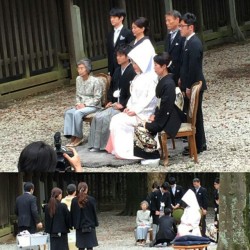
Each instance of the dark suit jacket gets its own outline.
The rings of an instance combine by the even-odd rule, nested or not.
[[[184,195],[184,191],[182,187],[183,186],[177,185],[176,186],[175,194],[173,194],[171,187],[170,190],[170,194],[171,200],[173,205],[180,204],[181,202],[182,196]]]
[[[168,241],[172,241],[175,237],[177,232],[177,228],[174,219],[170,216],[161,216],[163,217],[159,218],[159,230],[156,235],[156,243],[157,245],[157,241],[164,240]]]
[[[98,221],[96,213],[96,201],[94,197],[88,196],[88,200],[85,207],[83,208],[82,208],[78,205],[78,201],[77,197],[76,197],[72,199],[71,207],[70,211],[71,217],[72,226],[76,229],[89,228],[94,228],[98,226]]]
[[[206,188],[202,187],[201,186],[196,194],[196,192],[195,188],[193,188],[191,189],[195,192],[196,196],[198,202],[200,207],[207,210],[208,206],[208,194]]]
[[[70,224],[71,226],[70,219],[70,213],[68,209],[66,204],[58,202],[57,203],[56,212],[54,216],[51,218],[49,214],[49,212],[48,205],[45,206],[45,232],[48,233],[63,233],[65,234],[69,232]]]
[[[113,95],[114,91],[118,89],[118,88],[121,89],[120,96],[119,100],[123,107],[126,107],[127,102],[130,97],[130,83],[134,78],[136,74],[133,68],[132,64],[129,64],[122,75],[121,74],[121,68],[120,66],[116,68],[112,78],[110,87],[108,93],[108,102],[113,102],[111,103],[117,102],[117,98],[113,97]]]
[[[116,59],[116,55],[115,51],[118,46],[122,44],[130,44],[131,41],[134,40],[134,37],[132,32],[128,29],[124,27],[123,27],[119,35],[115,44],[114,44],[113,40],[114,34],[114,30],[112,30],[108,35],[107,40],[107,44],[108,62],[108,71],[112,77],[116,67],[118,67],[117,61]]]
[[[171,55],[172,59],[172,63],[170,67],[169,66],[169,71],[174,74],[174,77],[175,83],[178,83],[178,80],[180,76],[180,67],[182,54],[185,38],[180,36],[180,32],[179,30],[176,34],[174,39],[172,43],[171,42],[171,34],[169,34],[166,36],[165,43],[165,51],[169,53]]]
[[[182,91],[186,91],[186,88],[191,88],[191,87],[195,82],[202,81],[202,91],[206,89],[208,89],[207,88],[205,80],[203,73],[203,49],[202,44],[199,38],[195,35],[193,35],[187,42],[187,43],[184,49],[183,49],[181,66],[180,71],[181,87]]]
[[[38,210],[36,201],[36,197],[29,193],[25,193],[17,197],[16,201],[15,212],[18,217],[18,227],[29,227],[30,229],[30,233],[35,233],[36,231],[36,224],[40,223],[40,218],[38,214]]]
[[[160,211],[160,206],[161,202],[164,202],[165,204],[165,208],[170,208],[171,210],[171,200],[170,193],[168,191],[166,192],[162,195],[161,190],[157,190],[152,194],[151,207],[151,213],[153,220],[153,224],[158,224],[159,222],[159,215],[156,215],[155,213],[156,211]]]
[[[176,107],[175,102],[176,96],[175,91],[175,87],[176,87],[171,75],[168,75],[164,77],[158,82],[156,89],[156,96],[161,99],[160,105],[160,109],[156,108],[155,114],[155,118],[154,122],[150,123],[146,123],[145,127],[151,132],[156,133],[161,131],[164,130],[170,136],[174,138],[177,133],[181,125],[181,120]]]

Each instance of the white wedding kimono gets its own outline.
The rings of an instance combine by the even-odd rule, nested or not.
[[[117,114],[116,116],[112,117],[110,125],[110,135],[106,150],[110,153],[114,154],[116,157],[124,159],[141,159],[134,156],[134,126],[137,126],[140,121],[147,121],[150,115],[153,114],[157,104],[157,99],[155,96],[155,89],[158,81],[156,73],[152,69],[153,58],[155,53],[150,46],[152,46],[148,41],[141,44],[134,48],[128,55],[141,69],[142,73],[137,75],[132,82],[130,88],[131,96],[127,104],[128,109],[135,112],[137,114],[134,116],[129,116],[128,114],[124,113]]]
[[[201,217],[201,214],[199,205],[197,201],[197,199],[194,192],[190,189],[183,195],[182,200],[188,205],[184,210],[184,212],[181,218],[181,222],[179,226],[178,227],[178,236],[190,235],[201,236],[199,225]]]

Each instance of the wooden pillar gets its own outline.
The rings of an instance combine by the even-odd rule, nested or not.
[[[69,53],[69,57],[71,74],[71,78],[70,83],[73,84],[75,83],[75,80],[77,76],[76,67],[75,49],[74,44],[73,25],[72,17],[73,1],[74,0],[64,0],[64,17],[66,29],[66,34],[68,46]]]
[[[166,13],[171,10],[173,9],[173,7],[172,0],[163,0],[164,4],[164,8],[165,12]]]
[[[203,44],[204,47],[205,45],[203,30],[204,24],[203,19],[202,2],[201,0],[195,0],[195,11],[194,15],[195,13],[197,20],[197,28],[196,32],[198,32],[201,40]],[[204,49],[206,49],[205,46]]]

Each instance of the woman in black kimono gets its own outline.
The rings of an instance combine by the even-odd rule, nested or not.
[[[68,243],[68,234],[70,226],[70,214],[66,204],[60,202],[62,198],[62,190],[56,187],[52,189],[51,193],[51,197],[48,203],[45,208],[45,232],[50,234],[50,240],[51,250],[69,250]]]
[[[176,86],[171,74],[168,73],[168,68],[171,64],[171,59],[170,55],[166,52],[159,54],[154,57],[154,69],[157,74],[159,78],[159,81],[156,88],[156,97],[160,99],[160,105],[155,109],[155,114],[150,116],[149,121],[145,122],[143,125],[152,135],[156,135],[160,131],[164,130],[169,136],[174,138],[178,131],[181,125],[181,110],[175,105],[176,95],[175,90]],[[134,154],[139,157],[146,159],[141,161],[142,165],[152,164],[156,161],[159,161],[160,156],[158,150],[151,152],[147,152],[142,148],[138,147],[135,142]]]
[[[73,198],[71,205],[71,211],[70,209],[71,214],[72,224],[76,230],[76,246],[81,250],[85,249],[90,250],[94,248],[92,247],[98,246],[98,243],[96,235],[95,227],[99,226],[96,213],[96,199],[88,195],[88,185],[84,182],[80,182],[78,185],[78,193],[77,197]]]

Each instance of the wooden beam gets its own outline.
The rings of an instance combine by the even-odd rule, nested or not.
[[[74,42],[73,26],[72,15],[73,4],[73,0],[65,0],[63,1],[64,5],[64,18],[66,31],[66,35],[68,44],[69,54],[70,63],[71,77],[72,83],[74,83],[77,76],[76,67],[76,63]]]

